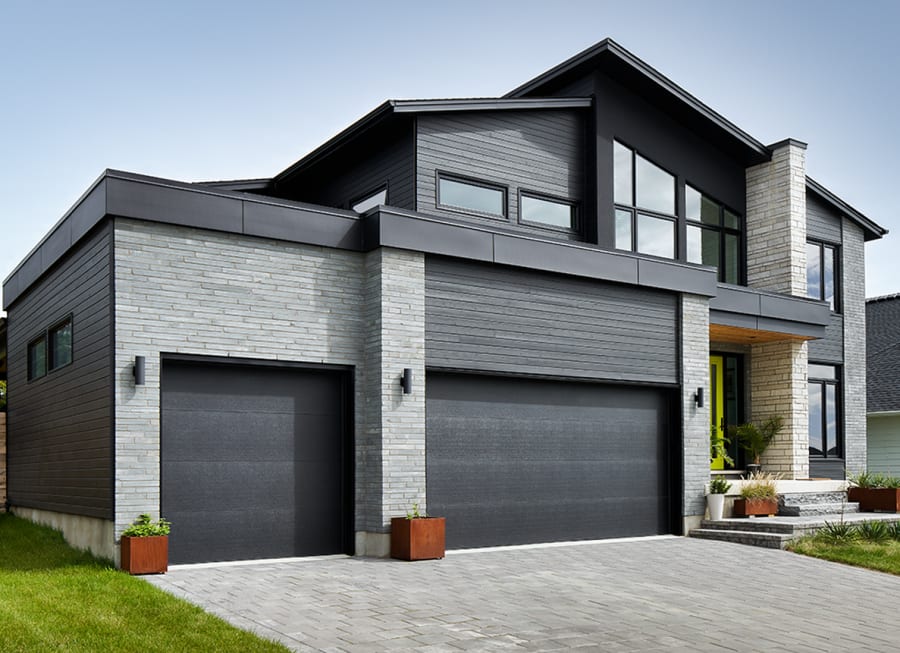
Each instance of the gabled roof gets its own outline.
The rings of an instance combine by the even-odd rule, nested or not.
[[[271,181],[276,185],[319,160],[325,157],[369,130],[383,125],[395,116],[406,114],[438,113],[472,111],[543,110],[581,108],[591,107],[591,98],[566,98],[487,98],[388,100],[360,119],[275,176]]]
[[[900,411],[900,294],[895,294],[866,300],[867,366],[867,412],[871,413]]]
[[[728,140],[731,149],[740,149],[750,161],[761,162],[770,158],[771,152],[768,147],[738,127],[613,40],[607,38],[507,93],[504,97],[509,98],[546,94],[555,87],[597,69],[642,95],[654,104],[664,107],[666,112],[702,134],[715,140]]]
[[[887,234],[888,230],[880,226],[856,209],[847,203],[818,182],[807,176],[806,181],[807,189],[812,191],[823,200],[844,216],[856,223],[864,230],[864,237],[866,241],[878,239]]]

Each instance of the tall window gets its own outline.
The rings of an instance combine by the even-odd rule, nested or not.
[[[616,207],[616,248],[672,259],[676,257],[676,226],[675,177],[619,142],[614,142],[614,199]]]
[[[690,186],[686,186],[687,250],[687,258],[689,262],[712,266],[718,268],[718,280],[726,283],[737,284],[741,283],[741,220],[739,216],[711,198],[701,193]]]
[[[28,369],[27,378],[29,381],[40,378],[46,375],[47,371],[47,355],[46,338],[44,334],[30,342],[27,349],[27,359]]]
[[[809,456],[828,458],[838,458],[842,457],[839,418],[839,380],[836,366],[810,363],[808,367],[809,373],[808,391],[809,395]]]
[[[72,322],[71,317],[50,328],[48,334],[48,347],[49,369],[51,371],[72,363]]]
[[[807,295],[811,298],[827,301],[833,311],[839,312],[836,268],[837,256],[835,247],[817,242],[807,242],[806,248],[807,260]]]

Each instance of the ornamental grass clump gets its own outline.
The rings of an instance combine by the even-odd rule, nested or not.
[[[880,473],[862,472],[858,474],[849,476],[849,480],[852,487],[858,487],[864,489],[896,489],[900,488],[900,477],[896,477],[885,475]]]
[[[171,526],[170,522],[161,518],[157,521],[153,522],[149,514],[143,513],[122,533],[122,537],[142,537],[165,536],[169,535]]]
[[[773,500],[777,499],[777,491],[776,482],[780,476],[775,474],[766,472],[758,472],[750,474],[741,487],[740,494],[741,498],[751,501]]]

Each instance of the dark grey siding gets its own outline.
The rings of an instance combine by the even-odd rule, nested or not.
[[[417,126],[417,211],[494,225],[503,224],[503,220],[436,208],[436,170],[507,187],[507,223],[518,224],[518,191],[529,191],[575,201],[582,209],[584,168],[584,112],[560,111],[513,111],[419,115]],[[567,237],[559,232],[539,228],[520,226],[523,230],[546,235]]]
[[[290,180],[285,187],[276,189],[276,194],[281,197],[341,208],[348,208],[359,199],[380,187],[388,186],[387,204],[414,211],[415,201],[414,139],[411,122],[406,121],[401,125],[386,131],[376,139],[372,137],[362,137],[360,141],[342,149],[327,159],[313,166],[301,175]]]
[[[111,375],[112,337],[110,277],[112,251],[110,223],[104,222],[78,244],[41,280],[9,308],[8,348],[9,352],[8,457],[9,500],[12,505],[112,519],[112,408]],[[71,313],[73,321],[73,363],[32,382],[27,382],[27,344],[45,330]]]
[[[810,341],[808,351],[809,361],[820,362],[843,363],[843,317],[838,314],[832,314],[823,338]]]
[[[807,238],[838,244],[842,242],[841,216],[837,214],[829,207],[812,193],[807,193]]]
[[[677,383],[678,377],[677,302],[674,294],[498,266],[467,264],[449,259],[430,257],[426,259],[426,364],[430,367],[639,382]]]

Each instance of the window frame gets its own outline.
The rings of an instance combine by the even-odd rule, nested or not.
[[[73,364],[74,360],[74,332],[73,315],[71,313],[49,327],[46,332],[46,348],[47,374],[52,373]],[[70,333],[69,352],[69,361],[58,365],[54,365],[53,333],[66,326],[65,325],[69,326]]]
[[[818,248],[819,262],[819,272],[820,276],[819,283],[820,292],[818,297],[810,296],[809,291],[808,279],[809,271],[809,261],[807,256],[807,292],[806,296],[811,299],[816,299],[820,301],[828,301],[825,297],[825,283],[824,274],[825,250],[830,249],[833,254],[833,279],[834,299],[833,304],[830,308],[832,313],[837,314],[842,313],[841,288],[840,280],[841,276],[841,250],[840,245],[825,241],[812,238],[807,238],[806,245],[812,245]]]
[[[388,205],[389,193],[389,184],[386,182],[368,191],[357,196],[348,203],[348,209],[357,213],[362,214],[380,204]],[[385,195],[385,200],[363,211],[356,210],[355,206],[364,202],[383,192]]]
[[[824,401],[827,401],[827,386],[834,387],[834,410],[836,426],[834,437],[836,454],[829,455],[829,445],[827,429],[827,407],[823,402],[821,422],[820,426],[824,445],[822,453],[813,453],[808,443],[809,458],[819,460],[844,460],[843,410],[842,393],[842,366],[833,363],[810,361],[807,366],[808,370],[813,366],[829,367],[833,371],[832,378],[812,376],[808,374],[808,392],[810,386],[819,386]],[[808,408],[807,415],[809,421],[810,416]]]
[[[466,176],[435,170],[435,204],[436,208],[464,215],[471,215],[509,222],[509,186]],[[441,203],[441,179],[457,183],[499,191],[502,195],[503,215]]]
[[[48,373],[48,362],[47,331],[45,330],[39,335],[29,340],[26,347],[26,380],[30,383],[46,377]],[[44,361],[43,370],[36,374],[32,374],[32,366],[33,356],[32,354],[33,346],[37,344],[41,344],[43,348],[43,359]]]
[[[518,208],[517,215],[517,220],[519,224],[531,227],[535,227],[568,234],[576,234],[580,232],[581,222],[579,207],[577,202],[570,199],[530,190],[519,188],[517,195]],[[528,198],[566,206],[570,208],[571,227],[562,227],[542,222],[524,219],[522,210],[523,202],[523,198]]]
[[[631,225],[630,232],[631,248],[626,250],[618,247],[614,238],[613,247],[618,251],[627,251],[661,260],[679,260],[680,232],[678,211],[679,197],[678,199],[679,185],[678,176],[624,141],[617,139],[613,139],[613,215],[615,227],[616,211],[629,212]],[[644,160],[672,177],[673,204],[674,214],[669,214],[638,206],[637,201],[638,190],[637,183],[637,159],[638,155]],[[638,243],[638,231],[639,215],[643,215],[653,218],[665,220],[673,223],[672,257],[666,257],[639,251],[637,247]],[[618,202],[615,197],[615,150],[616,144],[630,150],[631,160],[630,170],[631,180],[631,203],[627,205]]]
[[[724,283],[732,283],[725,280],[726,262],[726,243],[728,235],[737,236],[737,267],[738,275],[734,285],[746,285],[746,256],[744,236],[746,224],[744,215],[708,194],[690,182],[685,181],[685,204],[684,208],[685,236],[685,262],[695,265],[705,265],[688,259],[688,249],[690,240],[688,236],[692,227],[700,230],[701,238],[701,249],[703,230],[718,233],[718,248],[717,281]],[[718,206],[718,224],[714,225],[702,222],[702,217],[695,220],[688,216],[687,197],[690,190],[699,194],[701,199],[701,208],[703,197]],[[739,228],[727,227],[725,223],[725,211],[737,217]]]

